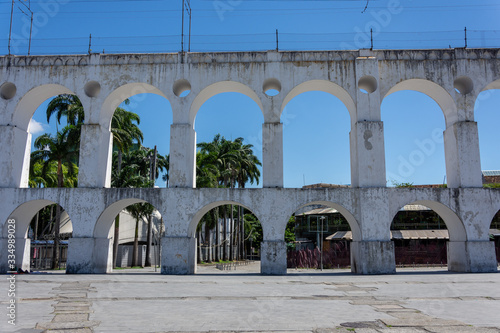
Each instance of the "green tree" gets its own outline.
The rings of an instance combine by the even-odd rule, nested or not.
[[[84,110],[81,102],[76,95],[68,94],[62,94],[57,96],[49,102],[46,112],[47,120],[49,123],[51,118],[55,115],[57,124],[61,124],[61,118],[66,118],[67,125],[77,126],[83,124],[84,120]]]
[[[139,225],[141,220],[148,218],[154,212],[154,207],[148,203],[139,203],[128,206],[126,209],[136,221],[135,228],[133,249],[132,262],[132,266],[142,266],[142,263],[139,262],[138,249],[138,243]]]
[[[77,170],[74,161],[78,160],[79,148],[79,137],[75,135],[74,125],[69,125],[65,127],[53,137],[49,134],[44,134],[35,139],[34,145],[37,150],[31,154],[31,158],[34,164],[38,162],[43,162],[41,174],[45,175],[53,163],[57,163],[57,187],[61,188],[64,187],[64,176],[63,165],[65,162],[68,168],[67,175],[71,176],[76,174]],[[59,232],[61,217],[61,207],[57,204],[56,211],[55,225],[54,246],[54,252],[52,266],[53,270],[59,268],[59,249],[60,237]]]
[[[227,140],[218,133],[211,142],[198,143],[199,152],[197,154],[197,187],[228,187],[233,188],[237,187],[244,188],[246,183],[259,183],[260,172],[258,168],[261,164],[257,157],[253,154],[252,145],[242,143],[244,138],[237,138],[235,141]],[[238,249],[238,256],[240,259],[244,249],[243,243],[244,239],[244,228],[241,208],[237,208],[236,213],[238,216],[237,223],[235,223],[234,215],[235,211],[233,205],[221,206],[223,219],[223,252],[222,256],[224,260],[235,258],[234,249]],[[217,221],[216,226],[216,235],[219,236],[219,224]],[[231,222],[229,232],[227,230],[228,224],[228,217]],[[227,246],[229,244],[229,253],[226,252]],[[227,237],[228,232],[230,236],[228,241]],[[218,255],[216,249],[216,261]],[[217,240],[217,244],[222,243]]]
[[[160,154],[156,154],[156,163],[153,163],[153,149],[140,146],[122,155],[122,168],[118,170],[118,152],[115,152],[113,156],[112,187],[127,188],[125,187],[136,188],[142,187],[145,188],[154,186],[154,181],[163,170],[168,170],[169,164],[169,158]],[[115,219],[115,244],[116,248],[114,251],[114,267],[116,267],[116,255],[118,247],[119,235],[116,227],[120,222],[119,213]],[[151,214],[147,216],[149,223],[148,228],[147,255],[151,254],[151,235],[152,221]],[[155,171],[155,179],[151,179],[153,164]],[[150,265],[150,260],[147,260],[145,264]],[[140,219],[135,222],[139,223]]]

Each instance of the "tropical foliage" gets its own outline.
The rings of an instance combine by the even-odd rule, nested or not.
[[[260,174],[259,167],[261,163],[254,154],[252,144],[244,144],[244,139],[240,137],[234,140],[228,140],[218,133],[211,142],[199,143],[198,147],[196,169],[196,188],[211,187],[243,188],[248,184],[259,183]],[[242,259],[250,249],[245,247],[249,238],[255,238],[257,247],[260,245],[259,236],[263,233],[260,224],[253,214],[242,207],[231,205],[224,205],[215,208],[208,212],[201,220],[198,226],[198,237],[200,254],[197,258],[203,258],[201,248],[208,249],[207,261],[212,261]]]
[[[76,95],[64,94],[56,97],[47,104],[46,116],[48,121],[56,120],[57,134],[43,134],[35,140],[35,150],[31,155],[29,186],[38,188],[49,187],[76,187],[78,178],[79,151],[81,130],[86,115],[81,102]],[[156,179],[164,172],[162,179],[169,185],[169,156],[162,156],[152,149],[142,146],[143,134],[139,128],[140,117],[136,114],[119,107],[115,110],[111,123],[111,130],[113,137],[112,186],[121,188],[134,187],[153,187]],[[259,184],[261,163],[254,154],[252,145],[244,143],[243,138],[229,140],[217,134],[212,141],[198,144],[196,168],[196,184],[198,188],[211,187],[243,188],[249,184]],[[241,258],[248,249],[243,245],[250,239],[255,240],[255,244],[259,247],[262,231],[259,221],[248,211],[241,206],[225,205],[213,209],[203,217],[198,228],[200,243],[204,237],[206,243],[213,238],[215,229],[215,244],[211,244],[215,249],[215,260]],[[134,241],[134,265],[137,265],[137,254],[138,232],[140,221],[148,220],[153,208],[148,204],[136,204],[126,208],[136,221],[136,233]],[[53,227],[55,243],[59,242],[58,225],[62,208],[55,204],[57,209]],[[115,221],[115,233],[114,256],[118,252],[119,214]],[[41,216],[47,216],[47,212],[54,210],[49,207]],[[58,267],[58,262],[54,262],[54,267]],[[56,261],[60,254],[54,255]],[[203,229],[204,236],[200,235]]]

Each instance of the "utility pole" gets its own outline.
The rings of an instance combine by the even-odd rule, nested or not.
[[[322,272],[323,270],[323,228],[325,217],[326,216],[321,216],[323,217],[320,217],[321,222],[320,239],[320,266]]]
[[[467,48],[467,29],[465,26],[464,30],[465,36],[465,48]]]
[[[184,24],[185,26],[184,20],[185,13],[186,11],[189,16],[189,20],[188,41],[188,52],[190,52],[191,33],[191,29],[192,11],[190,4],[190,0],[182,0],[182,8],[181,13],[182,17],[181,22],[182,27],[181,28],[181,53],[184,53]]]
[[[14,0],[12,0],[11,7],[10,25],[9,33],[8,48],[8,55],[11,55],[11,44],[12,30],[13,16],[14,4]]]
[[[276,29],[276,50],[278,53],[279,49],[279,38],[278,40],[279,36],[278,33],[278,29]]]
[[[33,24],[33,12],[31,9],[31,1],[29,0],[27,5],[22,1],[19,2],[28,10],[30,14],[26,13],[22,8],[18,6],[19,10],[25,15],[30,18],[30,31],[28,47],[28,55],[30,55],[31,49],[32,32]],[[12,0],[11,11],[10,26],[9,33],[8,50],[9,56],[11,53],[11,48],[12,30],[13,20],[14,4],[15,0]]]
[[[152,234],[152,229],[153,219],[151,214],[149,218],[147,233],[147,243],[146,252],[145,267],[150,267],[151,265],[151,256]],[[157,146],[155,145],[150,161],[150,179],[153,183],[153,189],[154,187],[154,182],[156,178],[156,168],[157,150]]]
[[[184,14],[185,0],[182,0],[182,6],[181,13],[182,17],[181,22],[181,52],[183,55],[184,51]]]

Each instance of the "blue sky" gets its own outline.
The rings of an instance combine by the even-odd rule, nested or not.
[[[370,0],[366,11],[362,13],[367,1],[314,1],[190,0],[193,11],[191,51],[267,50],[276,48],[275,29],[279,30],[279,48],[287,50],[314,50],[370,47],[366,32],[373,28],[374,47],[378,49],[431,48],[464,47],[464,27],[468,26],[468,47],[500,47],[500,4],[494,0],[478,1],[423,1]],[[31,54],[85,54],[92,34],[92,52],[180,52],[181,14],[181,1],[130,1],[41,0],[30,2],[35,16]],[[284,167],[286,187],[296,187],[320,182],[342,184],[350,184],[349,138],[350,122],[347,110],[337,98],[322,92],[308,92],[293,99],[286,108],[284,119]],[[418,184],[443,183],[445,172],[443,143],[438,140],[433,141],[435,146],[416,167],[403,168],[413,151],[420,149],[417,143],[434,137],[433,132],[444,130],[444,117],[436,102],[418,92],[402,91],[389,96],[382,102],[382,118],[384,122],[387,178],[389,186],[394,181]],[[227,138],[241,137],[255,145],[255,154],[261,159],[260,135],[263,118],[257,105],[248,97],[234,92],[214,96],[202,106],[195,122],[198,142],[210,140],[219,132]],[[153,94],[133,97],[131,109],[141,115],[146,147],[158,146],[160,153],[169,154],[169,132],[172,116],[169,102]],[[500,169],[500,155],[497,147],[500,137],[498,129],[500,92],[492,91],[480,94],[475,113],[479,128],[482,170]],[[27,54],[29,25],[18,7],[25,8],[16,0],[13,30],[12,54]],[[7,54],[11,1],[0,0],[0,54]],[[42,104],[33,119],[40,123],[40,130],[48,130]],[[389,17],[384,14],[389,6],[396,6],[399,13]],[[161,180],[157,186],[165,186]]]

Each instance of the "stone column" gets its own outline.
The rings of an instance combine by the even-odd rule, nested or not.
[[[194,188],[196,187],[196,174],[195,170],[196,164],[196,133],[191,124],[172,124],[170,132],[170,182],[169,187]]]
[[[352,187],[386,187],[384,136],[383,123],[380,121],[359,121],[354,124],[350,134],[351,146],[351,175]]]
[[[66,274],[85,274],[108,273],[112,270],[110,270],[111,259],[112,243],[110,239],[96,239],[92,237],[81,237],[77,238],[70,238],[68,241],[68,255],[66,267]]]
[[[495,244],[491,241],[449,241],[447,244],[447,252],[448,270],[456,272],[497,272],[497,262],[495,254]]]
[[[395,264],[395,258],[394,245],[393,241],[353,241],[350,246],[351,260],[351,272],[357,274],[392,274],[396,273]]]
[[[197,253],[196,248],[196,238],[192,237],[172,236],[164,236],[161,242],[162,246],[161,251],[161,274],[180,275],[196,274],[196,257]]]
[[[455,123],[447,128],[444,132],[445,155],[446,163],[447,185],[449,188],[470,187],[482,187],[482,179],[479,150],[479,145],[477,123],[472,121],[463,121]]]
[[[268,275],[283,275],[287,274],[287,256],[286,245],[285,241],[281,240],[276,240],[272,241],[261,241],[261,274]]]
[[[378,81],[379,81],[378,60],[369,50],[360,50],[360,56],[355,60],[356,74],[356,114],[350,116],[356,118],[351,121],[352,126],[350,134],[351,162],[351,183],[353,187],[386,187],[386,181],[385,159],[384,138],[384,132],[380,108],[381,102],[380,91]]]
[[[283,173],[283,124],[278,122],[279,123],[264,123],[262,129],[262,140],[263,144],[262,148],[263,160],[263,187],[277,187],[281,188],[284,186]]]
[[[82,125],[81,131],[80,154],[79,164],[78,187],[89,188],[109,188],[111,184],[112,142],[112,133],[108,130],[99,125],[93,124]]]
[[[28,238],[13,238],[15,247],[15,252],[13,253],[15,256],[15,267],[20,268],[24,270],[30,270],[30,260],[31,240]],[[9,271],[13,271],[16,269],[9,266],[9,254],[11,254],[8,247],[9,243],[9,238],[0,238],[0,274],[4,274]]]
[[[105,273],[111,273],[113,265],[112,263],[113,255],[113,238],[94,238],[94,247],[93,256],[92,260],[94,265],[94,273],[100,274]]]
[[[356,190],[355,198],[356,206],[354,215],[359,224],[361,239],[354,239],[351,243],[351,272],[358,274],[390,274],[395,273],[395,258],[394,245],[390,237],[390,231],[391,217],[389,211],[389,202],[388,193],[386,188],[361,188]]]
[[[6,125],[1,125],[0,130],[0,187],[7,188],[27,188],[28,186],[31,143],[31,134],[26,131],[14,126]]]

